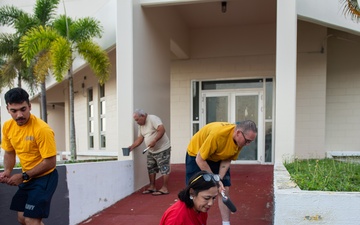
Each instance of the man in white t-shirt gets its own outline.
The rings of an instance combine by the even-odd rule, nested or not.
[[[169,194],[168,186],[168,182],[170,171],[170,154],[171,150],[170,141],[168,137],[165,132],[165,128],[160,118],[154,115],[148,115],[145,111],[141,109],[136,109],[133,115],[135,122],[139,125],[138,130],[138,138],[134,142],[129,148],[132,150],[138,146],[144,141],[147,148],[149,146],[147,157],[147,167],[149,176],[150,184],[148,188],[142,192],[144,194],[151,194],[155,196],[160,195]],[[156,178],[156,175],[159,171],[163,177],[163,186],[158,190],[156,190],[155,182]]]

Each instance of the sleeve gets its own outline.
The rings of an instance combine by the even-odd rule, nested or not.
[[[153,115],[149,118],[151,118],[150,120],[153,127],[156,129],[159,127],[157,126],[163,125],[163,124],[160,118],[154,115]]]
[[[49,127],[45,127],[41,129],[40,128],[37,140],[37,144],[39,148],[40,153],[43,159],[44,158],[48,158],[56,155],[56,144],[53,130]]]
[[[2,133],[2,137],[1,148],[5,151],[14,151],[14,149],[12,145],[8,136],[8,132],[9,128],[8,123],[5,123],[3,126]]]

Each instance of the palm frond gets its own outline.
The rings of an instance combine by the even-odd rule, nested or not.
[[[52,25],[53,28],[58,31],[59,34],[64,37],[68,37],[68,28],[73,24],[73,20],[69,17],[64,16],[66,15],[62,15],[54,21]]]
[[[53,69],[54,75],[57,81],[59,82],[63,80],[64,76],[70,68],[72,64],[72,57],[71,44],[68,40],[63,37],[58,37],[53,43],[50,49],[51,56],[53,65]]]
[[[24,35],[29,29],[38,25],[39,23],[38,19],[28,14],[24,14],[20,15],[13,25],[16,30],[16,33],[20,36]]]
[[[91,69],[92,69],[100,84],[103,84],[109,79],[110,75],[110,62],[107,53],[103,50],[102,50],[100,46],[95,43],[91,41],[83,41],[77,45],[77,49],[80,55],[88,62]]]
[[[60,1],[58,0],[37,0],[36,3],[34,10],[34,16],[40,21],[40,25],[44,25],[42,26],[49,25],[49,23],[54,18],[56,11],[54,10],[56,10]]]
[[[0,81],[0,85],[1,87],[10,86],[8,87],[13,87],[13,82],[17,76],[17,71],[15,65],[15,63],[11,58],[5,62],[1,67],[0,73],[1,75]]]
[[[340,0],[340,1],[343,5],[343,12],[345,16],[351,16],[349,17],[353,20],[358,21],[360,20],[360,8],[357,0]]]
[[[26,14],[25,12],[13,6],[7,6],[7,5],[0,8],[0,25],[3,26],[12,26],[21,15]]]
[[[35,64],[33,69],[35,77],[39,84],[45,82],[45,80],[48,74],[49,74],[49,70],[52,66],[51,58],[51,54],[49,50],[48,50],[41,52],[38,56]]]
[[[72,41],[77,42],[81,42],[85,40],[91,39],[95,37],[96,37],[100,38],[103,30],[102,26],[101,26],[99,21],[93,18],[87,17],[76,20],[70,27],[70,31],[69,29],[70,35],[69,37]]]
[[[53,29],[49,27],[46,27],[40,26],[30,29],[26,34],[26,35],[21,38],[19,46],[19,50],[22,56],[22,58],[27,62],[28,66],[31,60],[40,52],[45,50],[50,49],[51,43],[59,36],[57,32]]]
[[[0,33],[0,56],[9,56],[13,54],[18,51],[18,42],[19,38],[16,34],[12,34]]]

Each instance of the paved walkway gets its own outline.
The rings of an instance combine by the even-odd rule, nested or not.
[[[232,186],[230,189],[230,198],[237,208],[237,212],[231,215],[231,225],[271,225],[273,222],[273,165],[231,165]],[[141,193],[144,188],[123,199],[80,224],[81,225],[158,225],[164,211],[177,200],[177,194],[185,185],[185,164],[173,164],[169,187],[170,195],[154,196],[150,194],[145,195]],[[221,218],[217,204],[209,210],[208,225],[221,225]],[[161,188],[161,179],[157,181],[157,188]]]

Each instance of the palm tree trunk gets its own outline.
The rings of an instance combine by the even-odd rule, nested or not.
[[[72,160],[76,160],[77,159],[76,144],[76,139],[74,115],[74,96],[73,77],[73,72],[72,67],[71,67],[68,72],[69,74],[68,78],[69,82],[69,97],[70,103],[69,107],[70,111],[70,146],[71,158]]]
[[[17,87],[21,88],[22,87],[21,84],[21,77],[18,72],[17,80],[17,84],[18,82]]]
[[[47,123],[47,107],[46,90],[46,86],[45,82],[42,82],[41,85],[41,95],[40,93],[41,99],[41,119]]]

